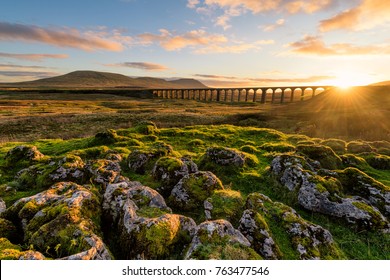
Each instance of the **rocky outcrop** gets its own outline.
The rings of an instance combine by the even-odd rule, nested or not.
[[[153,168],[152,173],[153,178],[161,183],[158,190],[164,197],[168,197],[170,194],[173,188],[183,177],[192,173],[198,172],[198,168],[196,164],[191,160],[187,158],[161,157],[155,164]]]
[[[176,258],[182,258],[183,251],[190,241],[195,231],[196,224],[191,218],[180,215],[170,214],[171,210],[167,206],[164,199],[159,193],[148,187],[144,186],[136,182],[120,182],[120,183],[108,185],[104,196],[103,205],[103,209],[105,216],[112,228],[116,229],[118,233],[116,237],[120,243],[121,253],[121,257],[128,259],[161,259],[176,256]]]
[[[84,259],[111,259],[111,255],[99,236],[100,228],[100,202],[98,196],[90,188],[81,186],[71,182],[62,182],[54,185],[46,191],[42,192],[30,197],[23,198],[17,201],[3,213],[4,216],[15,223],[19,224],[23,232],[25,243],[54,258],[61,258],[85,252],[90,252],[84,255]],[[95,239],[95,243],[90,241]]]
[[[300,259],[338,259],[343,257],[334,241],[330,232],[322,227],[309,222],[300,217],[293,208],[278,202],[274,202],[266,196],[258,193],[253,193],[248,196],[246,206],[248,209],[243,217],[243,223],[240,227],[252,242],[252,246],[261,254],[267,258],[277,258],[283,254],[283,252],[279,252],[278,247],[274,244],[268,229],[265,219],[274,221],[281,225],[288,236],[295,249],[297,254]]]
[[[1,197],[0,199],[0,214],[6,210],[6,205],[3,199]]]
[[[321,145],[298,145],[297,148],[297,152],[305,155],[311,159],[319,162],[320,163],[322,168],[329,169],[337,169],[342,168],[342,161],[340,157],[329,147]]]
[[[260,214],[253,210],[245,210],[241,218],[240,223],[238,230],[250,241],[252,248],[264,258],[267,259],[279,259],[281,256],[279,249],[272,237],[267,224],[264,219]]]
[[[185,211],[193,210],[199,208],[199,205],[202,205],[205,200],[212,195],[215,190],[222,190],[223,186],[221,182],[212,172],[206,171],[200,171],[185,176],[176,184],[172,190],[171,194],[168,201],[172,207]]]
[[[216,220],[212,221],[208,221],[201,223],[198,227],[195,235],[186,254],[185,259],[210,259],[215,258],[224,259],[255,259],[260,257],[256,253],[249,248],[250,242],[246,239],[242,233],[234,228],[231,223],[225,220]],[[231,251],[229,254],[225,251],[227,247]]]
[[[121,169],[120,165],[118,161],[107,160],[103,159],[96,160],[91,160],[86,164],[85,168],[89,176],[94,183],[103,186],[104,189],[108,184],[116,182],[120,179]]]
[[[271,164],[271,171],[278,181],[289,190],[297,194],[298,203],[306,209],[311,211],[318,212],[332,216],[342,218],[348,222],[355,225],[358,229],[387,229],[389,225],[388,221],[378,209],[382,209],[383,213],[387,213],[389,206],[389,192],[387,188],[374,180],[362,172],[352,168],[348,168],[343,171],[335,172],[329,171],[325,173],[335,177],[327,176],[323,177],[316,175],[317,171],[311,166],[306,166],[309,170],[305,169],[302,160],[294,156],[283,155],[275,158]],[[345,191],[348,195],[344,194]]]
[[[85,175],[84,168],[85,164],[80,157],[76,156],[66,156],[61,159],[57,161],[51,161],[48,165],[56,169],[47,176],[54,182],[67,181],[71,181],[81,183],[84,181]]]
[[[223,147],[211,147],[206,150],[206,152],[203,157],[200,165],[206,167],[211,163],[216,165],[242,168],[245,165],[253,166],[254,164],[258,163],[258,158],[254,155],[248,154],[235,149]]]
[[[128,166],[133,172],[141,174],[145,173],[146,169],[153,167],[149,165],[159,158],[164,156],[173,155],[173,150],[171,146],[162,142],[157,142],[148,149],[144,150],[137,149],[132,151],[129,155],[127,159]]]
[[[12,149],[8,151],[5,157],[7,167],[8,166],[14,166],[19,163],[22,162],[31,163],[39,160],[43,158],[44,156],[37,148],[36,146],[32,146],[20,145],[21,146],[17,146]]]

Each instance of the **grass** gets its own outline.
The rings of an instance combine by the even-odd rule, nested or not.
[[[67,93],[46,94],[34,93],[11,93],[5,92],[0,94],[0,195],[8,206],[20,198],[35,194],[41,190],[7,191],[6,187],[12,181],[17,170],[8,170],[5,166],[4,156],[12,148],[22,143],[27,143],[35,146],[49,158],[60,157],[68,155],[79,155],[84,161],[100,157],[109,150],[118,150],[124,159],[135,149],[146,150],[159,141],[172,146],[177,156],[189,156],[196,164],[200,163],[205,152],[210,146],[219,146],[231,148],[246,152],[258,159],[258,163],[233,170],[228,168],[215,166],[212,170],[224,185],[226,189],[241,195],[243,202],[250,193],[259,192],[269,196],[272,200],[282,202],[294,208],[305,219],[322,226],[330,231],[339,247],[348,259],[390,259],[390,242],[389,235],[378,232],[357,232],[340,220],[316,213],[312,213],[300,208],[293,194],[286,192],[269,174],[269,165],[275,156],[282,153],[294,153],[298,145],[311,145],[315,143],[333,148],[338,156],[344,154],[344,145],[349,141],[368,142],[348,133],[338,138],[339,130],[331,132],[317,130],[313,135],[311,130],[300,131],[295,129],[309,124],[301,122],[320,115],[310,110],[305,111],[295,105],[265,105],[257,103],[213,103],[184,100],[147,100],[104,94],[90,94],[86,95]],[[278,245],[283,251],[285,259],[297,259],[297,252],[291,249],[291,242],[279,223],[270,219],[267,222]],[[373,168],[363,160],[357,163],[357,168],[385,185],[390,186],[390,171]],[[123,175],[156,189],[160,186],[159,182],[152,178],[150,172],[139,174],[129,170],[125,160],[121,163]],[[97,142],[94,135],[107,129],[115,129],[113,139],[106,143]],[[374,149],[386,148],[389,140],[385,129],[382,134],[374,134],[375,142]],[[152,121],[157,124],[158,129],[141,129],[136,125],[145,121]],[[161,213],[153,209],[140,209],[143,214],[152,217]],[[193,213],[181,213],[192,216],[198,223],[203,216],[198,210]],[[373,155],[357,154],[363,159]]]

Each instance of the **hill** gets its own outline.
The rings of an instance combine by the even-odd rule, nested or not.
[[[388,81],[384,81],[372,84],[370,85],[373,86],[390,86],[390,80]]]
[[[361,87],[353,87],[349,89],[343,89],[335,88],[304,102],[299,102],[287,106],[282,110],[277,113],[283,127],[286,127],[287,122],[291,121],[290,127],[294,127],[295,132],[303,133],[318,137],[331,137],[372,139],[390,139],[390,124],[388,120],[390,113],[390,86],[365,86]]]
[[[208,87],[198,81],[191,79],[181,79],[172,81],[168,81],[163,79],[146,77],[133,78],[119,74],[106,72],[88,71],[75,71],[67,74],[55,77],[41,79],[33,81],[13,83],[6,83],[0,84],[0,87],[42,88],[119,88],[117,87],[126,88],[190,88],[196,86],[198,88],[206,88]]]

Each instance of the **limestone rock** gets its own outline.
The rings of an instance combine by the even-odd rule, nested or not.
[[[342,167],[342,161],[340,157],[329,147],[321,145],[298,145],[297,148],[297,152],[301,153],[313,160],[319,161],[322,167],[326,169],[338,169]]]
[[[44,156],[37,148],[36,146],[32,146],[20,145],[21,146],[17,146],[12,149],[8,151],[5,157],[6,163],[9,166],[13,166],[19,162],[23,161],[28,162],[32,162],[37,161],[43,158]]]
[[[169,202],[171,206],[186,211],[196,209],[216,190],[220,190],[224,188],[221,182],[212,172],[206,171],[200,171],[195,173],[184,176],[174,187],[169,198]]]
[[[54,185],[49,189],[45,191],[32,196],[23,198],[17,201],[4,212],[4,216],[10,219],[15,223],[19,223],[24,233],[24,243],[32,245],[41,252],[46,252],[51,256],[57,258],[77,254],[85,251],[94,250],[90,238],[94,236],[102,242],[98,234],[100,231],[100,202],[98,196],[88,188],[76,184],[71,182],[62,182]],[[99,253],[98,255],[110,255],[107,249],[104,254],[101,249],[95,248]]]
[[[92,160],[87,163],[85,167],[89,175],[94,182],[104,187],[106,187],[108,184],[117,182],[120,178],[121,168],[119,162],[110,160],[97,159],[99,160]]]
[[[172,155],[173,151],[171,146],[162,142],[158,142],[152,145],[149,149],[143,150],[136,149],[130,153],[127,159],[128,165],[131,170],[135,172],[140,174],[144,174],[149,164],[154,161],[163,156]]]
[[[1,197],[0,199],[0,214],[6,210],[6,205],[3,199]]]
[[[183,177],[192,173],[198,172],[198,168],[196,164],[191,160],[187,158],[182,158],[180,159],[172,157],[161,157],[155,164],[153,168],[152,173],[153,178],[162,183],[158,190],[165,197],[169,196],[173,188]]]
[[[41,253],[37,251],[30,251],[32,250],[24,252],[20,257],[19,260],[42,260],[46,259],[44,255]]]
[[[249,155],[235,149],[228,148],[222,147],[211,147],[206,150],[206,152],[202,161],[205,163],[210,162],[223,166],[242,167],[245,165],[250,158]]]
[[[262,216],[258,213],[252,210],[245,210],[241,218],[240,223],[238,229],[250,242],[253,249],[266,259],[279,259],[281,255],[280,251],[277,245],[273,239],[270,232],[267,224]]]
[[[210,256],[205,256],[201,253],[203,248],[207,246],[211,246],[211,249],[216,246],[224,246],[228,245],[232,250],[244,251],[249,249],[250,243],[243,235],[240,231],[236,230],[231,224],[231,223],[225,220],[216,220],[212,221],[207,221],[200,224],[197,228],[196,234],[193,238],[189,248],[186,254],[185,259],[199,259]],[[234,255],[230,257],[234,258]]]
[[[82,183],[85,175],[84,168],[85,165],[81,158],[77,156],[66,156],[61,159],[57,162],[52,162],[48,164],[56,168],[53,172],[49,174],[49,178],[54,182],[67,181],[73,181],[78,183]]]

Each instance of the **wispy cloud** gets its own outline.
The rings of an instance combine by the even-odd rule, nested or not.
[[[138,35],[141,43],[146,45],[156,43],[160,44],[164,49],[170,51],[179,50],[188,47],[205,46],[211,44],[215,44],[224,43],[229,40],[223,35],[217,34],[210,34],[205,31],[201,29],[195,30],[190,31],[183,34],[175,34],[165,29],[160,29],[160,34],[145,33]]]
[[[125,67],[139,69],[149,71],[164,71],[170,69],[164,65],[146,62],[123,62],[121,63],[112,64],[108,64],[105,66],[120,67]]]
[[[212,75],[208,74],[194,74],[193,76],[197,78],[201,78],[201,81],[209,86],[222,87],[222,86],[227,87],[231,86],[234,87],[240,87],[273,86],[290,86],[298,84],[319,84],[322,82],[336,78],[335,76],[323,75],[312,76],[306,77],[292,77],[286,78],[282,76],[273,78],[242,77],[234,76]],[[279,75],[283,73],[278,73]]]
[[[126,36],[122,36],[116,29],[111,34],[107,34],[107,30],[90,31],[82,32],[76,29],[66,28],[61,28],[57,29],[40,27],[38,26],[4,22],[0,22],[0,41],[13,41],[36,42],[62,47],[75,48],[87,51],[101,50],[114,51],[120,51],[124,49],[124,42],[128,42],[130,38]]]
[[[285,19],[278,19],[275,23],[263,26],[261,26],[259,27],[263,29],[263,31],[267,32],[274,31],[276,29],[285,25]]]
[[[216,19],[215,24],[226,29],[231,27],[230,23],[231,18],[239,16],[248,12],[255,14],[272,11],[281,12],[286,12],[292,14],[300,12],[309,13],[313,13],[328,8],[337,1],[335,0],[205,0],[201,1],[195,0],[188,0],[187,7],[194,9],[198,12],[208,11],[219,8],[223,11],[223,14]]]
[[[59,74],[54,72],[50,72],[26,71],[12,71],[0,70],[0,75],[4,76],[15,77],[32,77],[37,79],[50,77],[54,76]]]
[[[301,40],[289,44],[286,46],[291,48],[291,52],[301,54],[307,55],[324,56],[336,56],[377,55],[390,54],[390,45],[386,44],[382,45],[371,45],[363,46],[355,45],[347,43],[342,43],[326,45],[322,38],[318,36],[313,36],[307,35]]]
[[[319,27],[322,32],[326,32],[339,29],[354,30],[360,30],[369,29],[390,22],[390,6],[388,0],[362,0],[359,5],[350,9],[345,10],[334,16],[328,19],[321,21]]]
[[[229,42],[229,40],[226,36],[219,34],[209,33],[202,29],[194,30],[181,34],[174,33],[165,29],[160,29],[160,34],[146,33],[138,35],[139,43],[145,45],[158,44],[167,51],[175,51],[190,48],[193,53],[199,54],[222,53],[242,53],[251,50],[260,49],[262,45],[274,44],[274,40],[259,40],[253,43],[239,42]]]
[[[37,61],[42,61],[45,59],[63,59],[68,58],[68,55],[66,54],[26,54],[8,53],[4,53],[0,52],[0,57],[16,59],[20,60]]]

